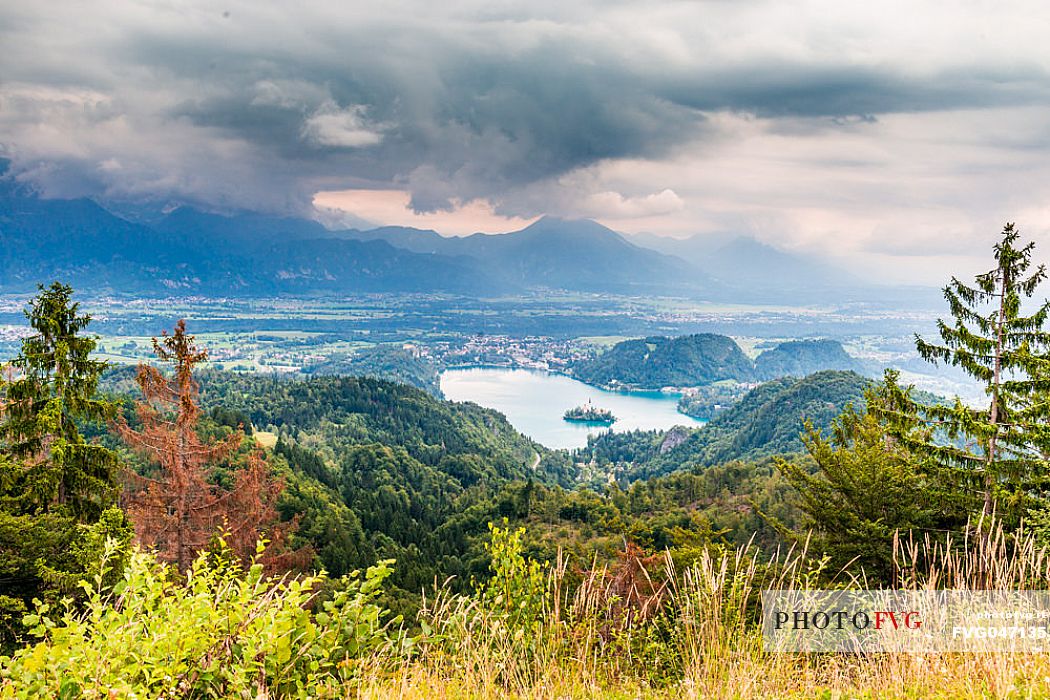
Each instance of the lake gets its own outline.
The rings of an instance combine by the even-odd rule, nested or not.
[[[563,375],[533,370],[493,368],[470,368],[444,371],[440,378],[441,389],[448,399],[456,401],[470,401],[502,412],[514,427],[527,436],[550,448],[578,448],[586,445],[587,435],[606,431],[609,427],[566,422],[562,417],[566,410],[590,401],[597,407],[609,409],[618,419],[611,427],[615,431],[666,429],[676,425],[699,426],[704,422],[679,413],[676,409],[679,395],[656,392],[617,392],[600,389]]]

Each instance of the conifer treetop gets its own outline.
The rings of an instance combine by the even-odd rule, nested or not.
[[[0,438],[5,452],[18,462],[24,492],[23,505],[31,510],[42,511],[58,507],[91,521],[113,500],[118,460],[116,454],[101,445],[87,442],[80,433],[79,424],[109,421],[116,413],[116,404],[97,396],[98,382],[108,364],[90,357],[96,347],[96,339],[82,334],[92,318],[79,313],[79,303],[73,301],[73,289],[56,281],[48,287],[40,286],[38,296],[31,300],[25,314],[34,333],[23,340],[20,354],[8,364],[6,376],[0,383],[2,395],[2,415],[0,419]]]
[[[957,366],[983,385],[989,400],[987,406],[968,406],[958,399],[948,405],[918,405],[897,388],[896,410],[883,409],[883,413],[898,425],[897,435],[913,450],[941,469],[957,470],[962,484],[969,477],[983,497],[983,514],[990,515],[998,505],[1019,506],[1030,493],[1045,487],[1050,467],[1050,334],[1045,328],[1050,310],[1050,301],[1045,300],[1026,316],[1025,301],[1032,298],[1047,275],[1046,266],[1033,263],[1034,242],[1023,244],[1013,223],[1007,223],[993,249],[995,268],[976,276],[973,286],[953,277],[943,291],[952,319],[937,321],[940,343],[931,342],[916,334],[916,350],[927,361]],[[905,420],[920,420],[936,430],[931,438],[918,440],[903,429]]]

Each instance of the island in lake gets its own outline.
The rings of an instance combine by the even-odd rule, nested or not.
[[[607,424],[611,424],[616,421],[616,417],[607,409],[596,407],[589,400],[586,404],[567,410],[563,417],[565,421]]]

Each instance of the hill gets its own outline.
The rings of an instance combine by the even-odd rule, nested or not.
[[[368,376],[406,384],[422,389],[438,398],[443,398],[440,386],[439,369],[437,363],[400,344],[381,344],[348,353],[332,355],[307,367],[305,373],[317,375],[335,375]]]
[[[723,380],[750,381],[755,377],[751,361],[730,337],[714,334],[696,334],[672,338],[659,337],[622,341],[595,358],[576,363],[572,369],[574,375],[585,382],[601,385],[620,385],[646,389],[658,389],[670,386],[691,386],[704,385]]]
[[[630,467],[629,478],[634,479],[669,473],[680,469],[701,468],[734,460],[754,460],[773,455],[799,452],[804,449],[799,436],[807,419],[816,428],[826,431],[848,403],[860,406],[869,380],[853,372],[827,370],[800,379],[787,377],[762,384],[752,390],[736,405],[721,413],[702,428],[691,430],[675,427],[676,438],[669,441],[666,435],[648,438],[649,449]]]
[[[862,364],[847,353],[839,342],[827,339],[818,340],[798,340],[782,343],[774,348],[762,352],[755,360],[756,375],[761,380],[769,380],[786,376],[800,377],[816,372],[828,369],[861,372]]]
[[[437,576],[458,575],[465,586],[471,574],[482,574],[485,562],[475,562],[474,542],[481,537],[492,514],[483,519],[471,508],[492,507],[492,495],[508,484],[533,479],[539,484],[570,484],[569,465],[564,455],[550,452],[517,432],[500,413],[471,404],[442,401],[414,387],[373,378],[325,377],[291,380],[211,370],[200,374],[202,407],[215,419],[229,426],[248,425],[278,438],[274,450],[287,485],[280,508],[286,518],[298,516],[302,543],[312,545],[325,569],[336,576],[385,558],[397,558],[396,595],[408,601]],[[107,391],[132,395],[133,367],[112,370],[104,381]]]

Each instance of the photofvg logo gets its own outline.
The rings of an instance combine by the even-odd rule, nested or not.
[[[977,651],[993,652],[1050,651],[1050,593],[1043,591],[973,591],[951,590],[928,591],[868,590],[770,590],[762,593],[762,617],[764,649],[775,652],[882,652],[893,651],[915,653]]]

